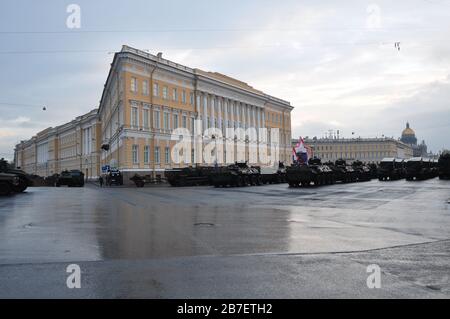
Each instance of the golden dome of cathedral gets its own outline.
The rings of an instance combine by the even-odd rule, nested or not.
[[[409,123],[408,124],[407,122],[406,127],[402,132],[402,136],[415,136],[415,134],[414,130],[410,128]]]

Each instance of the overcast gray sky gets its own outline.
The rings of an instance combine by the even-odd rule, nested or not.
[[[2,71],[0,77],[0,156],[12,158],[14,145],[20,140],[29,138],[44,128],[61,124],[97,107],[113,56],[110,52],[120,50],[122,43],[154,53],[162,51],[167,59],[193,67],[220,72],[239,79],[272,95],[288,100],[295,107],[292,120],[293,136],[323,136],[326,131],[339,129],[342,136],[351,136],[352,132],[361,137],[399,136],[408,119],[419,140],[425,139],[432,151],[450,147],[450,0],[374,1],[213,1],[209,0],[199,1],[28,1],[6,0],[1,3],[0,20],[0,55]],[[81,9],[81,29],[66,28],[67,5],[77,3]],[[395,48],[395,42],[400,42],[400,51]],[[47,111],[42,111],[40,105],[47,105]]]

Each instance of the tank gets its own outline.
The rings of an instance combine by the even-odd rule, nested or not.
[[[355,182],[357,181],[357,173],[350,164],[349,166],[344,159],[339,159],[334,162],[329,162],[325,163],[333,172],[335,181],[338,182],[346,183]]]
[[[332,169],[328,166],[323,164],[319,158],[313,158],[308,160],[308,164],[302,163],[295,163],[286,169],[286,179],[290,187],[308,186],[312,183],[316,186],[334,184],[334,175]]]
[[[83,187],[84,185],[84,174],[79,170],[64,170],[59,176],[56,181],[55,186],[58,187],[63,186],[61,185],[66,185],[70,187],[76,186],[77,187]]]
[[[371,170],[369,166],[364,164],[362,161],[357,160],[352,163],[352,168],[356,171],[357,175],[357,181],[359,182],[366,181],[370,181],[372,178],[372,174]]]
[[[439,173],[439,179],[443,180],[447,180],[450,179],[450,152],[448,152],[440,155],[438,162]]]
[[[199,166],[193,167],[191,166],[189,167],[165,170],[165,176],[168,182],[172,186],[190,186],[211,185],[211,174],[214,168],[212,167],[207,167]]]
[[[13,188],[14,192],[18,192],[17,193],[25,191],[29,186],[33,186],[32,182],[28,174],[26,173],[22,170],[17,168],[17,169],[12,168],[8,165],[7,161],[2,158],[1,160],[0,158],[0,173],[12,174],[16,175],[19,179],[19,184],[14,186]]]
[[[123,185],[123,176],[121,172],[117,169],[110,169],[107,173],[105,177],[105,184],[108,186],[116,185],[117,186]]]
[[[10,195],[14,193],[14,189],[18,187],[20,180],[18,176],[14,174],[2,173],[0,173],[0,194],[1,196]]]
[[[283,162],[279,162],[277,166],[275,167],[258,167],[261,176],[261,180],[262,184],[272,184],[285,183],[286,181],[286,168]]]
[[[434,163],[431,159],[424,158],[420,157],[416,157],[409,159],[406,163],[406,180],[410,181],[415,180],[423,180],[431,178],[436,177],[435,169],[433,169]]]
[[[405,177],[405,173],[404,164],[403,160],[399,159],[391,158],[385,158],[380,161],[380,163],[377,172],[378,178],[380,181],[395,180],[401,179]]]
[[[262,185],[261,175],[257,167],[251,167],[245,162],[235,162],[237,163],[222,167],[215,167],[211,175],[211,180],[212,184],[216,187],[225,187],[229,186],[234,187],[241,187],[251,185]]]

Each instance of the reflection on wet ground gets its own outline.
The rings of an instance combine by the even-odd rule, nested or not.
[[[207,187],[172,188],[168,187],[130,188],[99,188],[93,184],[82,188],[30,188],[26,193],[0,199],[0,263],[16,263],[70,261],[85,261],[211,255],[253,255],[277,253],[306,253],[362,250],[438,240],[447,238],[450,224],[448,198],[450,191],[450,183],[436,179],[416,183],[403,181],[385,182],[374,181],[363,183],[292,189],[284,185],[272,185],[255,187],[218,189]]]

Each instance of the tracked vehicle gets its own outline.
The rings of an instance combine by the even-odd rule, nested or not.
[[[370,181],[372,177],[372,173],[370,167],[362,162],[358,160],[357,160],[352,163],[352,168],[356,171],[357,175],[357,181],[359,182],[366,181]]]
[[[22,170],[18,169],[10,168],[7,162],[7,161],[3,159],[4,158],[0,159],[0,173],[12,174],[16,175],[19,179],[19,183],[18,184],[13,186],[13,190],[17,193],[25,191],[29,186],[33,186],[32,182],[28,174],[26,173]]]
[[[206,167],[198,166],[196,167],[190,167],[171,169],[165,171],[165,176],[168,182],[172,186],[188,186],[211,185],[211,174],[214,169],[213,167]]]
[[[337,182],[347,183],[356,182],[358,177],[357,178],[357,173],[354,168],[350,165],[348,165],[344,159],[339,159],[334,162],[334,163],[330,161],[325,163],[332,171],[334,176],[334,180]]]
[[[257,167],[253,167],[249,166],[246,162],[236,162],[236,163],[223,167],[215,167],[211,175],[211,183],[216,187],[225,187],[229,186],[236,187],[242,187],[250,185],[262,185],[261,175]]]
[[[308,165],[305,163],[295,163],[286,169],[286,180],[290,187],[308,186],[312,183],[316,186],[334,184],[335,181],[332,169],[326,165],[322,164],[320,158],[313,158],[308,160]]]

